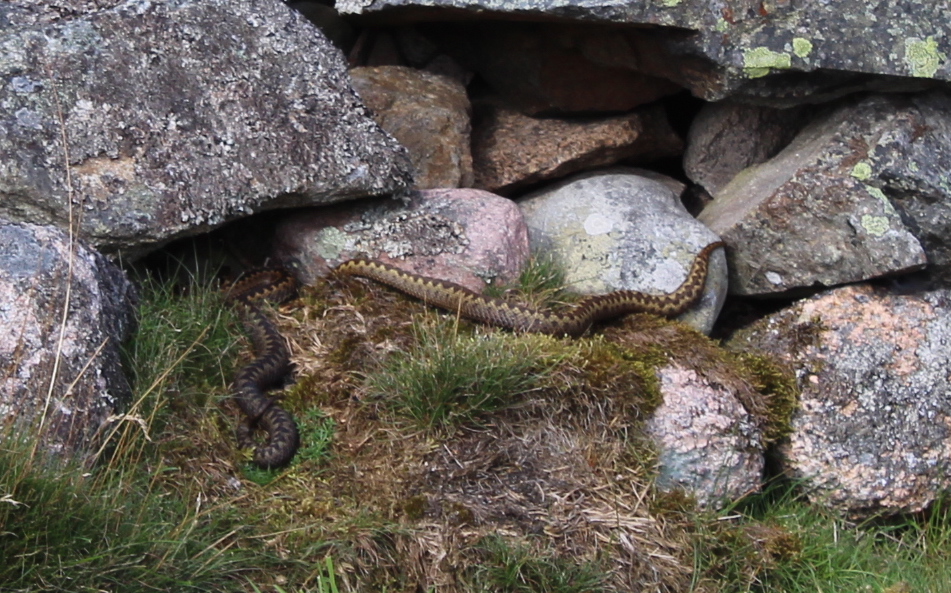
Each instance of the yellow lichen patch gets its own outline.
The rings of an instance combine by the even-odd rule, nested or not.
[[[872,169],[869,163],[864,161],[855,164],[851,172],[852,176],[861,181],[865,181],[871,178],[872,174]]]
[[[798,57],[805,60],[811,53],[813,49],[813,45],[812,42],[804,38],[797,37],[792,40],[793,53]]]
[[[916,38],[909,38],[905,40],[905,53],[904,60],[912,75],[918,77],[933,78],[935,74],[947,57],[944,53],[938,50],[937,40],[930,36],[923,40]]]
[[[769,73],[771,69],[789,69],[791,66],[791,56],[787,54],[773,51],[766,47],[756,47],[756,48],[745,50],[743,55],[744,61],[744,70],[749,78],[757,78],[765,76]]]

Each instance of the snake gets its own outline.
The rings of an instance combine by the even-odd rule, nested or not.
[[[672,293],[652,294],[631,290],[619,290],[582,299],[572,308],[564,311],[534,308],[478,293],[457,284],[416,274],[377,260],[359,257],[345,261],[333,269],[336,275],[364,277],[395,289],[424,302],[475,321],[516,331],[575,337],[582,335],[595,323],[633,313],[648,313],[672,318],[688,310],[702,295],[711,254],[726,243],[717,240],[698,252],[684,281]],[[267,388],[283,379],[290,369],[290,357],[284,338],[260,306],[263,301],[283,302],[296,292],[296,281],[286,270],[267,268],[248,275],[231,289],[229,298],[241,312],[242,321],[251,337],[256,357],[237,372],[234,382],[235,399],[247,418],[237,429],[237,441],[242,448],[254,448],[253,462],[266,470],[283,466],[292,460],[299,445],[299,433],[293,417],[265,394]],[[264,445],[258,445],[251,436],[255,428],[263,429],[269,435]]]
[[[619,290],[582,299],[573,308],[563,311],[535,308],[480,294],[456,284],[411,273],[386,263],[366,258],[355,258],[341,264],[334,270],[339,274],[365,277],[403,292],[424,302],[475,321],[516,331],[575,337],[582,335],[595,323],[631,313],[649,313],[665,317],[674,317],[688,310],[701,296],[705,284],[710,256],[718,248],[726,246],[722,241],[716,241],[699,250],[683,283],[671,293],[655,295],[632,290]]]
[[[279,303],[288,300],[297,292],[297,280],[283,268],[263,268],[247,274],[228,291],[227,299],[239,312],[242,323],[250,336],[255,353],[253,360],[238,370],[233,381],[233,397],[247,418],[237,426],[236,437],[239,447],[253,449],[253,463],[263,469],[273,469],[285,466],[292,460],[299,446],[299,432],[293,416],[265,394],[268,388],[282,381],[291,369],[290,354],[283,336],[261,306],[264,301]],[[259,445],[253,437],[256,428],[267,433],[266,441]]]

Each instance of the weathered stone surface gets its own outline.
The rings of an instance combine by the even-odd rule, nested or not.
[[[772,97],[787,101],[807,102],[862,88],[887,85],[894,90],[906,82],[867,76],[877,74],[951,81],[951,34],[945,2],[917,3],[912,11],[905,0],[804,0],[800,2],[713,2],[706,0],[651,2],[579,2],[575,0],[552,0],[528,2],[509,0],[342,0],[336,4],[341,13],[369,15],[384,10],[420,20],[444,18],[449,9],[463,9],[482,16],[487,12],[526,19],[544,20],[559,17],[587,21],[655,25],[678,28],[672,35],[643,29],[629,33],[653,48],[654,57],[639,64],[639,70],[678,82],[706,100],[718,100],[730,95],[746,94],[749,98]],[[806,78],[796,74],[815,71],[819,76]]]
[[[82,213],[80,234],[99,247],[135,254],[172,238],[198,232],[252,212],[286,206],[298,206],[399,190],[409,184],[409,161],[402,149],[371,120],[350,85],[344,62],[338,51],[304,18],[276,0],[224,0],[100,3],[102,9],[87,1],[88,12],[73,12],[72,7],[42,8],[25,1],[3,7],[7,22],[27,24],[4,29],[0,37],[0,124],[0,213],[13,219],[67,226],[68,196]]]
[[[801,406],[792,419],[793,433],[781,448],[782,463],[792,476],[802,480],[815,499],[853,514],[892,513],[921,510],[951,486],[951,383],[947,380],[951,359],[947,346],[951,341],[951,291],[942,290],[920,294],[904,294],[890,289],[858,285],[835,289],[805,300],[757,324],[739,340],[778,356],[795,368],[802,393]]]
[[[287,3],[290,7],[299,12],[312,23],[319,28],[324,35],[337,47],[346,53],[352,47],[355,37],[353,27],[342,18],[333,7],[314,0],[295,0]]]
[[[804,108],[780,109],[747,105],[728,101],[705,104],[691,124],[684,156],[684,170],[689,178],[715,196],[740,171],[750,166],[762,163],[773,157],[789,143],[807,122],[808,111]]]
[[[513,110],[488,106],[475,125],[472,144],[476,187],[507,195],[521,187],[588,169],[614,164],[623,159],[647,161],[679,155],[683,144],[668,124],[665,110],[659,107],[645,108],[629,114],[606,118],[587,118],[583,120],[529,117]]]
[[[951,286],[951,215],[951,94],[944,92],[933,92],[910,97],[888,96],[867,99],[858,106],[856,117],[866,118],[881,128],[878,142],[869,152],[868,159],[855,165],[852,173],[870,187],[879,189],[894,205],[924,248],[932,277],[943,286]]]
[[[367,256],[424,276],[446,280],[481,293],[486,284],[496,281],[511,282],[517,277],[529,257],[528,232],[520,212],[510,200],[480,190],[458,189],[415,192],[409,201],[376,200],[290,214],[276,229],[276,257],[297,260],[301,265],[300,272],[304,282],[314,282],[340,263],[358,256]]]
[[[597,294],[623,289],[658,293],[674,291],[683,281],[697,252],[706,245],[717,240],[717,236],[688,214],[676,196],[664,184],[632,174],[626,169],[618,168],[603,172],[579,175],[518,201],[528,225],[533,252],[551,255],[567,273],[567,283],[572,290],[585,294]],[[717,250],[711,259],[706,287],[700,303],[679,318],[700,331],[709,332],[719,312],[726,294],[726,260],[722,250]]]
[[[0,420],[5,424],[12,420],[23,429],[43,434],[39,442],[52,453],[59,455],[86,454],[95,434],[123,403],[129,403],[130,388],[120,366],[119,345],[134,325],[134,289],[124,273],[102,256],[79,242],[71,245],[67,234],[55,228],[3,221],[0,225],[0,322],[6,330],[0,336],[0,366],[5,370],[0,385]]]
[[[508,103],[528,114],[624,112],[679,91],[681,87],[667,80],[661,75],[647,75],[637,70],[640,48],[633,49],[622,33],[560,25],[545,24],[491,22],[487,23],[444,24],[426,29],[427,33],[439,41],[444,50],[470,69],[476,72]]]
[[[883,164],[902,160],[899,136],[913,133],[890,98],[873,97],[855,105],[848,104],[809,124],[785,149],[768,162],[743,170],[719,191],[717,198],[697,217],[730,244],[730,291],[741,295],[768,295],[816,285],[830,286],[919,269],[927,263],[924,250],[875,179],[876,174],[885,177],[892,173]],[[908,163],[904,170],[929,167],[932,159],[922,154],[919,164]]]
[[[656,486],[665,492],[678,489],[693,495],[699,503],[706,505],[734,499],[759,490],[762,482],[764,463],[762,433],[754,419],[729,388],[701,376],[696,372],[674,364],[657,370],[664,402],[648,419],[647,430],[658,450]]]
[[[415,179],[417,189],[467,187],[473,183],[472,156],[470,146],[470,104],[464,87],[455,80],[403,66],[380,66],[368,68],[356,68],[351,71],[354,86],[374,115],[375,120],[407,148],[416,172]]]

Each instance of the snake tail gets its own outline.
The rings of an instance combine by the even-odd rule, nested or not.
[[[236,434],[239,447],[254,449],[253,461],[259,468],[270,469],[285,466],[292,460],[299,446],[299,431],[291,414],[266,395],[266,390],[280,383],[291,370],[290,355],[283,336],[259,304],[264,301],[282,302],[290,298],[296,290],[296,281],[287,273],[278,269],[265,269],[247,275],[230,290],[228,298],[234,304],[251,339],[256,358],[237,371],[233,384],[234,397],[246,418],[237,428]],[[261,446],[252,438],[256,427],[267,433],[267,440]]]

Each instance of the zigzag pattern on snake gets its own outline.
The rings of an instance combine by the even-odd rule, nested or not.
[[[234,398],[247,418],[237,428],[236,434],[239,447],[254,449],[253,463],[264,469],[280,467],[290,462],[299,447],[298,428],[292,416],[265,394],[267,389],[283,380],[290,370],[290,357],[284,338],[259,304],[264,301],[282,302],[293,296],[297,287],[296,280],[284,270],[268,268],[248,274],[229,290],[228,299],[240,312],[243,324],[250,334],[256,357],[237,372],[233,384]],[[267,439],[263,445],[258,445],[253,438],[255,427],[266,431]]]
[[[573,308],[566,311],[539,310],[479,294],[456,284],[415,275],[384,263],[366,259],[354,259],[343,263],[335,269],[337,273],[366,277],[394,288],[430,304],[458,314],[463,317],[521,332],[532,332],[556,335],[580,336],[595,323],[630,313],[640,312],[672,317],[684,312],[701,296],[705,282],[710,255],[718,248],[724,246],[724,242],[715,242],[702,249],[697,255],[683,283],[671,294],[654,295],[630,290],[623,290],[584,298]]]
[[[586,298],[567,311],[540,310],[476,293],[459,285],[410,273],[381,262],[358,258],[340,264],[335,270],[337,274],[362,276],[389,286],[425,302],[473,320],[522,332],[533,332],[557,335],[580,336],[595,323],[629,313],[642,312],[671,317],[686,311],[703,293],[710,255],[725,243],[716,242],[707,246],[698,253],[683,283],[673,293],[658,295],[626,290]],[[299,446],[299,434],[292,416],[264,394],[265,390],[282,379],[290,369],[289,355],[283,337],[257,303],[267,300],[280,302],[290,297],[296,289],[296,282],[287,272],[277,269],[266,269],[247,276],[230,290],[229,299],[241,310],[243,322],[250,333],[257,357],[237,373],[234,383],[235,399],[248,419],[238,427],[237,436],[240,447],[254,447],[254,462],[262,468],[280,467],[290,462]],[[256,425],[267,432],[269,440],[262,446],[257,446],[251,436]]]

